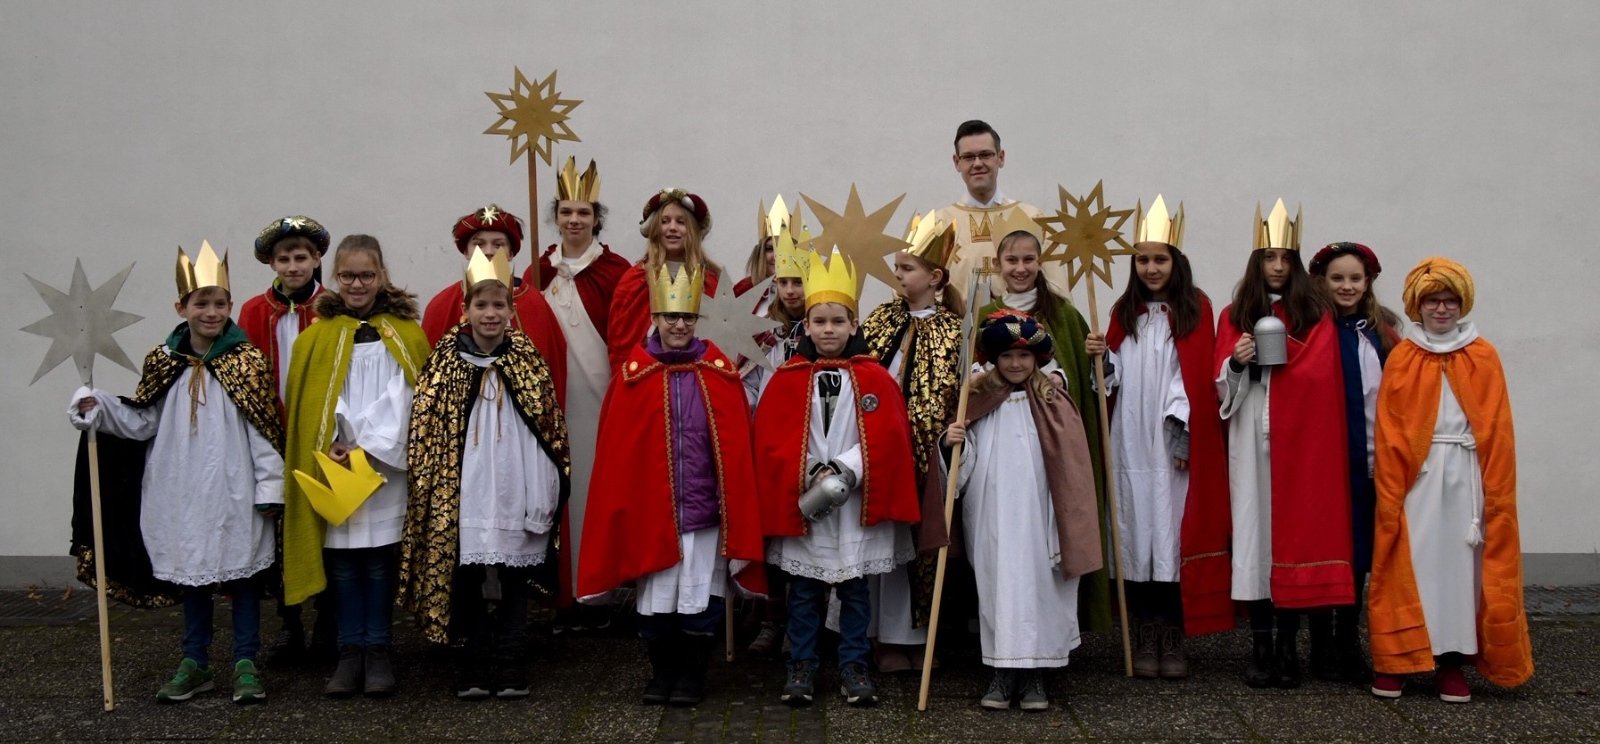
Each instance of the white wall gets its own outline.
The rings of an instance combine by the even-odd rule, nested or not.
[[[559,67],[562,93],[583,100],[571,122],[584,141],[555,151],[599,160],[613,217],[605,238],[626,255],[637,256],[636,210],[658,186],[685,185],[708,198],[716,223],[709,244],[724,263],[741,268],[758,199],[801,191],[837,207],[855,180],[870,208],[909,191],[894,226],[961,193],[949,156],[955,124],[979,116],[1000,129],[1009,158],[1001,189],[1048,207],[1058,182],[1079,191],[1104,178],[1113,207],[1162,192],[1188,206],[1188,245],[1201,284],[1221,303],[1245,264],[1253,208],[1278,196],[1305,205],[1307,251],[1336,239],[1369,243],[1388,267],[1378,289],[1396,307],[1404,271],[1425,255],[1448,253],[1475,271],[1480,293],[1474,318],[1506,359],[1518,423],[1524,550],[1535,553],[1594,553],[1600,544],[1600,511],[1591,507],[1600,466],[1592,447],[1599,395],[1578,383],[1600,364],[1600,327],[1588,297],[1596,228],[1584,222],[1599,197],[1600,6],[1592,3],[1391,2],[937,3],[451,3],[400,9],[394,2],[0,2],[0,297],[15,329],[45,314],[22,272],[62,286],[80,255],[97,283],[131,261],[138,264],[119,306],[149,318],[119,335],[135,360],[170,330],[173,246],[196,247],[202,238],[233,249],[237,295],[266,286],[271,272],[249,259],[254,234],[278,215],[306,212],[341,234],[369,231],[386,243],[397,279],[428,296],[455,277],[459,263],[448,234],[454,218],[490,200],[525,215],[525,168],[507,165],[508,142],[480,134],[496,117],[483,91],[508,89],[514,64],[535,77]],[[66,546],[73,441],[62,411],[74,383],[70,365],[27,387],[48,342],[11,330],[0,370],[1,556],[59,555]],[[136,377],[101,360],[99,383],[127,393]]]

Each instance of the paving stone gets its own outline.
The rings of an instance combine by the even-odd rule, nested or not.
[[[1245,738],[1251,732],[1225,696],[1174,694],[1141,696],[1134,704],[1124,696],[1078,695],[1068,702],[1071,712],[1082,724],[1085,731],[1094,738],[1156,738],[1182,736],[1188,732],[1205,731],[1209,736]]]
[[[1423,733],[1380,701],[1372,697],[1320,696],[1266,694],[1252,697],[1226,697],[1229,703],[1241,716],[1252,733],[1274,741],[1300,739],[1380,741],[1395,741],[1424,738]]]

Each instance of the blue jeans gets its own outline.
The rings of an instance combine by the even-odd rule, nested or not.
[[[871,603],[866,578],[859,577],[834,585],[813,578],[790,576],[789,583],[787,634],[789,638],[791,661],[816,663],[818,659],[816,648],[818,635],[822,626],[829,589],[836,591],[840,602],[840,639],[838,647],[838,661],[841,668],[854,664],[866,666],[870,649],[868,630],[871,614]]]
[[[232,595],[233,657],[235,662],[246,659],[254,661],[260,647],[261,592],[255,576],[244,579],[203,587],[187,587],[183,595],[185,627],[182,644],[184,657],[195,660],[201,668],[209,668],[209,650],[213,637],[214,592]]]
[[[337,617],[339,646],[364,648],[389,645],[397,576],[396,544],[371,548],[331,549],[323,551],[330,589],[335,598],[335,613]]]
[[[715,635],[724,618],[724,599],[713,595],[709,599],[707,610],[692,614],[672,613],[638,616],[637,629],[640,637],[648,642],[671,637],[680,632],[687,635],[708,636]]]

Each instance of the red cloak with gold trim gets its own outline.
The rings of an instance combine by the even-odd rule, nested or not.
[[[567,353],[565,337],[553,312],[541,292],[533,290],[527,282],[518,282],[513,294],[513,300],[516,307],[515,327],[526,335],[544,360],[554,381],[558,404],[564,408]],[[464,308],[464,292],[460,282],[455,282],[438,293],[426,306],[421,325],[430,345],[435,346],[456,326],[465,321]]]
[[[1354,604],[1349,483],[1346,477],[1330,477],[1348,468],[1342,367],[1336,329],[1327,313],[1299,337],[1287,338],[1288,363],[1272,368],[1268,403],[1271,437],[1271,600],[1281,609],[1304,609]],[[1211,370],[1213,375],[1228,363],[1241,333],[1231,320],[1231,305],[1221,312]],[[1280,302],[1273,303],[1273,313],[1288,326],[1289,320]]]
[[[612,297],[621,278],[631,265],[628,260],[611,251],[607,245],[600,244],[602,251],[589,265],[574,275],[573,279],[585,309],[601,338],[607,337]],[[546,290],[557,273],[551,260],[558,248],[557,244],[551,244],[540,257],[538,265],[540,292]],[[531,284],[531,265],[523,277],[523,284]]]
[[[649,301],[649,291],[644,261],[640,261],[627,269],[617,283],[611,301],[608,325],[601,331],[607,343],[613,377],[617,374],[621,366],[646,337],[651,329],[651,315]],[[703,288],[704,294],[708,297],[714,296],[719,276],[707,267]]]
[[[802,356],[794,356],[774,372],[755,412],[755,455],[761,466],[757,477],[761,495],[762,530],[769,536],[799,536],[807,533],[807,522],[799,511],[798,499],[807,487],[807,468],[814,371],[828,368],[841,369],[851,376],[864,472],[858,486],[862,500],[862,525],[868,527],[887,521],[915,524],[921,522],[921,508],[911,447],[911,431],[900,387],[873,355],[863,354],[847,358],[821,358],[814,362]],[[936,521],[942,525],[942,513]]]
[[[733,577],[746,592],[765,594],[764,547],[750,436],[750,419],[743,385],[736,368],[716,346],[708,341],[702,358],[689,364],[664,364],[637,342],[621,373],[612,379],[602,409],[595,462],[583,524],[576,597],[583,598],[602,594],[629,582],[670,567],[682,560],[672,463],[669,382],[671,372],[688,371],[696,376],[709,411],[708,420],[719,485],[722,540],[718,555],[731,560],[746,560],[752,563]]]
[[[261,350],[273,372],[275,387],[288,371],[278,369],[279,351],[277,344],[276,325],[292,308],[279,301],[277,293],[273,289],[269,290],[246,301],[240,311],[237,323],[245,333],[251,344]],[[317,318],[314,309],[316,300],[326,291],[326,287],[319,283],[307,301],[293,306],[299,310],[299,331],[303,332]]]
[[[1533,675],[1532,651],[1524,605],[1519,529],[1516,505],[1516,462],[1511,410],[1503,370],[1496,349],[1481,337],[1459,350],[1446,354],[1433,353],[1408,340],[1393,349],[1385,367],[1377,405],[1376,466],[1377,505],[1374,558],[1368,604],[1371,648],[1375,670],[1388,674],[1407,674],[1434,670],[1435,665],[1411,559],[1404,504],[1430,451],[1443,382],[1446,378],[1470,424],[1475,442],[1483,489],[1482,595],[1476,620],[1479,649],[1475,665],[1480,674],[1496,685],[1515,688]]]
[[[1199,317],[1193,331],[1175,341],[1182,380],[1190,410],[1189,430],[1190,434],[1189,484],[1180,531],[1180,587],[1185,635],[1194,636],[1232,630],[1236,626],[1231,595],[1231,527],[1226,440],[1219,413],[1220,405],[1214,380],[1213,356],[1216,336],[1210,299],[1199,293]],[[1105,338],[1108,349],[1118,351],[1127,334],[1114,312]],[[1115,394],[1107,401],[1114,408]]]

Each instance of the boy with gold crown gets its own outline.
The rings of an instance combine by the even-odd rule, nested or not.
[[[139,476],[127,471],[106,475],[109,482],[126,476],[142,477],[137,521],[106,521],[114,532],[140,531],[151,578],[181,593],[184,611],[183,659],[175,675],[157,693],[158,703],[180,702],[214,688],[214,674],[208,662],[213,629],[213,593],[232,595],[233,647],[232,700],[242,704],[262,701],[267,696],[254,660],[259,649],[260,597],[259,574],[274,564],[273,514],[281,509],[283,466],[281,452],[283,437],[271,367],[232,319],[227,263],[205,242],[194,261],[178,250],[176,313],[184,319],[161,345],[148,353],[134,397],[122,398],[82,386],[73,394],[68,413],[71,424],[81,430],[97,427],[103,441],[112,437],[149,443]],[[159,603],[159,598],[132,596],[108,585],[114,596],[138,604]],[[92,551],[77,547],[81,569],[93,559]],[[121,567],[108,560],[112,582]]]
[[[497,252],[492,259],[475,249],[469,262],[463,287],[467,321],[437,345],[419,373],[412,409],[408,452],[410,501],[402,534],[398,602],[415,614],[424,637],[439,644],[464,639],[455,694],[459,699],[522,698],[529,694],[526,660],[528,604],[536,567],[553,560],[556,527],[568,488],[568,445],[565,418],[555,403],[555,386],[548,365],[526,335],[513,327],[513,293],[508,251]]]
[[[643,704],[695,705],[703,699],[707,664],[724,609],[728,577],[733,577],[747,593],[764,594],[763,545],[749,430],[750,418],[737,368],[719,348],[695,334],[703,290],[703,274],[698,269],[661,267],[649,280],[653,333],[631,351],[608,390],[601,417],[598,445],[578,568],[578,597],[585,602],[600,602],[626,582],[637,581],[638,632],[646,644],[653,672],[643,694]]]
[[[841,693],[850,705],[873,705],[877,692],[868,674],[868,625],[872,614],[866,577],[889,572],[914,558],[910,526],[921,519],[905,403],[897,382],[868,350],[857,323],[858,282],[852,263],[835,248],[826,264],[813,252],[805,284],[807,337],[800,342],[798,353],[775,372],[756,410],[755,435],[764,532],[772,537],[766,559],[790,575],[788,635],[792,653],[781,701],[798,706],[812,703],[817,662],[817,640],[829,591],[836,591],[841,602],[839,658]]]

